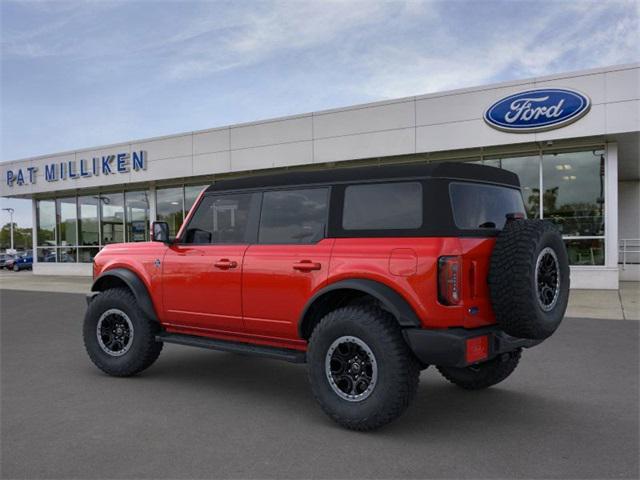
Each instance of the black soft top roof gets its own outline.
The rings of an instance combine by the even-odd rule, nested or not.
[[[380,166],[354,167],[341,167],[330,170],[300,171],[262,175],[217,181],[207,188],[207,192],[301,185],[350,183],[358,181],[423,178],[427,177],[436,178],[443,178],[478,181],[520,187],[518,176],[506,170],[494,167],[465,163],[447,163],[390,165]]]

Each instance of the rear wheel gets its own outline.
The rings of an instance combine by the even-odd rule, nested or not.
[[[323,318],[312,334],[307,355],[309,366],[309,378],[314,396],[324,411],[335,421],[346,428],[363,431],[375,429],[392,421],[402,414],[416,393],[419,379],[420,365],[409,350],[393,317],[387,312],[372,306],[350,306],[333,311]]]
[[[114,376],[129,376],[137,374],[150,366],[158,357],[164,345],[160,342],[156,342],[155,337],[159,330],[158,324],[145,316],[137,305],[135,297],[128,289],[120,288],[115,288],[104,291],[91,301],[85,316],[83,332],[84,342],[87,353],[94,364],[107,374]]]
[[[19,270],[19,266],[16,264],[14,264],[13,269],[14,272],[18,272]]]
[[[446,367],[437,367],[438,371],[448,380],[452,383],[465,389],[472,390],[477,390],[487,388],[503,381],[514,371],[518,364],[521,356],[521,350],[519,349],[508,353],[505,353],[491,360],[480,364],[462,368]]]

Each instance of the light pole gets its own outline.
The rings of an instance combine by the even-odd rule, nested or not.
[[[10,243],[11,247],[10,247],[13,252],[14,248],[14,241],[13,220],[13,215],[15,210],[12,208],[4,208],[1,210],[5,210],[9,212],[10,216]]]

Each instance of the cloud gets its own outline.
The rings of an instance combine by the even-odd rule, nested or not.
[[[459,1],[449,2],[352,1],[310,2],[293,1],[97,2],[2,2],[2,159],[6,159],[161,134],[165,134],[391,98],[407,96],[638,60],[639,18],[637,2],[595,2]]]
[[[316,55],[330,62],[326,67],[352,72],[363,77],[363,90],[373,98],[416,94],[486,82],[507,68],[521,76],[536,76],[568,68],[580,68],[586,63],[610,64],[624,62],[638,55],[639,36],[638,3],[632,1],[610,2],[399,2],[341,1],[319,2],[274,1],[245,3],[200,2],[183,4],[140,2],[134,4],[107,2],[61,3],[61,9],[54,9],[45,2],[26,4],[48,20],[28,29],[3,24],[3,55],[34,59],[48,57],[88,60],[102,58],[122,67],[146,61],[158,81],[181,82],[208,77],[302,54],[311,65]],[[329,58],[322,56],[322,50],[333,50]]]
[[[78,40],[77,33],[92,29],[102,15],[118,6],[122,2],[94,2],[87,0],[79,1],[58,1],[54,2],[42,1],[23,2],[17,1],[7,1],[3,6],[3,10],[9,10],[9,14],[3,11],[2,20],[2,54],[9,57],[30,58],[73,56],[88,53],[84,39],[91,39],[90,34]],[[15,17],[21,18],[23,12],[25,20],[16,22]]]
[[[537,9],[535,17],[524,14],[501,19],[491,18],[484,26],[486,30],[480,37],[466,36],[453,37],[450,33],[450,24],[460,20],[441,16],[430,24],[429,37],[438,48],[432,49],[422,46],[390,45],[369,50],[361,59],[367,81],[358,87],[374,98],[393,98],[485,84],[504,80],[505,75],[515,78],[534,77],[600,65],[610,65],[640,60],[640,26],[636,2],[601,3],[583,2],[568,3],[559,2]]]
[[[230,69],[257,64],[274,56],[334,43],[342,36],[359,28],[365,28],[374,22],[383,20],[386,14],[397,7],[390,3],[357,2],[308,2],[283,1],[272,3],[255,3],[256,9],[229,12],[232,18],[231,26],[222,31],[216,23],[213,27],[205,22],[198,22],[190,28],[191,34],[178,36],[184,42],[178,55],[173,56],[168,72],[169,77],[182,80]]]
[[[302,53],[306,62],[319,69],[323,60],[327,69],[340,69],[354,74],[352,88],[373,99],[398,97],[469,86],[500,80],[500,75],[507,71],[522,77],[537,76],[591,66],[630,62],[640,58],[638,47],[640,43],[637,3],[633,2],[483,2],[479,4],[464,2],[441,3],[417,2],[290,2],[258,3],[255,9],[230,12],[229,28],[221,29],[219,22],[198,21],[174,40],[180,49],[172,52],[162,70],[167,80],[183,81],[250,66]],[[489,5],[500,12],[504,4],[504,17],[473,15],[473,9],[482,12],[483,5]],[[326,48],[332,51],[329,57],[321,55]]]

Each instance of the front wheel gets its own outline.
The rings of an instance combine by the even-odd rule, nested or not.
[[[438,371],[448,380],[452,383],[462,388],[469,390],[477,390],[487,388],[503,381],[514,371],[518,364],[521,357],[521,350],[519,349],[506,353],[484,363],[461,368],[437,366]]]
[[[352,306],[338,309],[326,315],[314,330],[310,340],[307,355],[309,366],[309,378],[314,396],[324,411],[335,421],[348,429],[364,431],[380,427],[399,417],[405,410],[416,393],[419,380],[420,365],[408,348],[394,318],[387,312],[372,306]]]
[[[93,299],[89,305],[85,315],[83,333],[85,348],[91,360],[100,369],[111,376],[129,376],[137,374],[152,365],[158,357],[162,349],[163,344],[154,339],[159,330],[158,324],[145,316],[137,305],[135,297],[128,289],[120,288],[113,288],[103,292]]]
[[[16,264],[14,264],[13,269],[14,272],[18,272],[20,269],[18,265]]]

